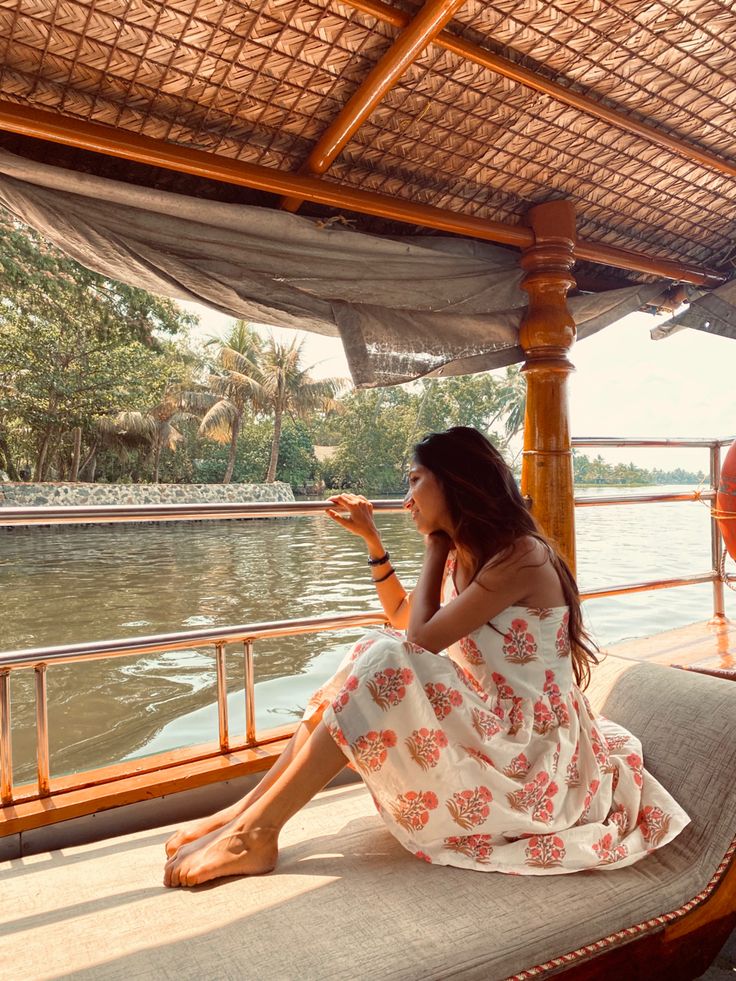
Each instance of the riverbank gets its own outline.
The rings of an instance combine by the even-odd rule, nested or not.
[[[77,482],[38,483],[5,482],[0,485],[0,507],[75,506],[185,504],[202,504],[264,502],[294,502],[294,497],[290,484],[282,482],[265,484],[245,483],[221,484],[104,484]]]

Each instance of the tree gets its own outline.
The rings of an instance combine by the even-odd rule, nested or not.
[[[309,374],[311,369],[301,365],[301,357],[304,342],[295,337],[289,344],[277,342],[271,335],[268,340],[259,365],[259,381],[261,392],[258,399],[259,407],[268,409],[274,416],[274,427],[269,464],[265,479],[268,484],[276,479],[284,414],[288,413],[294,417],[303,418],[316,409],[329,410],[337,408],[336,397],[346,383],[338,378],[315,380]]]
[[[102,342],[89,330],[74,323],[47,320],[39,322],[23,315],[11,315],[0,321],[0,376],[12,378],[12,384],[5,386],[5,412],[8,417],[19,419],[30,435],[35,458],[34,479],[45,480],[52,459],[63,451],[62,440],[76,429],[90,433],[98,418],[148,401],[166,373],[161,356],[136,342],[113,345]]]
[[[526,390],[523,377],[519,369],[514,366],[507,369],[503,377],[489,372],[468,376],[453,377],[445,379],[427,379],[422,381],[422,392],[413,435],[418,438],[430,431],[440,431],[453,426],[472,426],[485,433],[501,448],[507,447],[510,441],[523,426],[526,397]]]
[[[153,483],[159,483],[161,454],[164,449],[174,452],[184,436],[175,426],[184,421],[195,418],[194,414],[186,409],[187,397],[178,384],[172,384],[167,387],[161,400],[147,411],[125,410],[112,417],[104,417],[98,421],[98,429],[103,437],[118,443],[123,448],[142,444],[148,448],[153,469]]]
[[[160,345],[157,335],[177,335],[197,322],[197,318],[183,312],[173,300],[155,296],[139,288],[128,286],[95,273],[68,257],[36,232],[20,223],[0,208],[0,317],[11,312],[29,317],[35,321],[64,318],[75,324],[83,324],[101,340],[115,343],[137,341],[147,347],[158,349]]]
[[[92,443],[92,456],[99,436],[96,425],[98,418],[126,410],[146,408],[154,405],[171,379],[160,335],[184,331],[197,319],[181,312],[173,302],[121,284],[83,268],[40,237],[0,211],[0,385],[3,407],[0,417],[0,451],[9,471],[18,472],[12,453],[19,446],[26,459],[33,459],[35,480],[45,479],[55,460],[57,473],[77,478],[85,438]]]
[[[518,369],[510,368],[502,376],[489,373],[445,379],[426,379],[419,384],[351,393],[344,401],[345,412],[338,448],[334,457],[323,469],[324,477],[336,486],[349,486],[366,493],[395,493],[402,487],[413,447],[418,440],[429,432],[460,425],[472,426],[483,432],[503,451],[509,452],[509,442],[523,425],[525,398],[524,380]]]
[[[409,461],[409,454],[419,403],[419,396],[402,387],[354,391],[343,400],[342,435],[336,454],[324,470],[326,480],[337,487],[349,487],[361,493],[391,494],[397,492],[402,486]]]
[[[263,403],[260,365],[263,348],[263,341],[252,325],[243,321],[237,321],[223,344],[214,338],[210,343],[218,345],[217,363],[221,370],[220,374],[211,374],[207,383],[209,391],[190,392],[183,402],[190,411],[204,413],[199,431],[201,435],[222,443],[229,443],[229,457],[222,483],[228,484],[232,479],[235,463],[238,440],[246,407],[255,408]]]

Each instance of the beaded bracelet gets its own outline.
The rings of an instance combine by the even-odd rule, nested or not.
[[[390,560],[390,555],[387,550],[381,557],[373,559],[371,558],[367,559],[367,563],[370,567],[382,565],[386,563]]]
[[[378,584],[383,582],[395,574],[395,570],[392,568],[387,574],[382,577],[378,579],[373,579],[374,584]]]

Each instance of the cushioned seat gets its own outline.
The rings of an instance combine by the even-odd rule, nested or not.
[[[5,863],[1,876],[0,953],[17,980],[87,972],[95,978],[158,978],[319,979],[376,978],[406,981],[421,979],[501,979],[547,963],[537,976],[555,968],[555,959],[607,937],[612,945],[639,936],[638,925],[678,911],[709,887],[736,834],[736,687],[730,682],[610,656],[597,671],[589,695],[597,708],[637,733],[645,746],[645,764],[689,812],[693,823],[672,843],[630,868],[553,877],[521,877],[429,866],[404,851],[384,829],[362,784],[347,785],[322,793],[286,827],[280,869],[266,878],[231,880],[213,888],[168,891],[160,888],[165,833],[160,830]]]

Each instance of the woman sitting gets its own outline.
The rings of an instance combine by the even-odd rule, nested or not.
[[[255,789],[232,807],[180,831],[167,841],[166,886],[193,885],[221,876],[267,873],[277,865],[279,834],[284,824],[350,761],[363,778],[389,831],[415,856],[435,864],[519,874],[556,874],[629,865],[673,839],[690,820],[677,803],[643,766],[641,744],[632,734],[592,711],[583,693],[596,652],[583,628],[578,590],[569,568],[539,530],[525,506],[511,472],[496,449],[475,429],[459,427],[425,437],[416,447],[404,504],[425,541],[424,563],[416,588],[409,596],[397,578],[374,523],[370,502],[351,493],[337,496],[327,515],[366,542],[376,590],[392,629],[370,631],[354,647],[331,680],[312,696],[304,720],[281,757]]]

